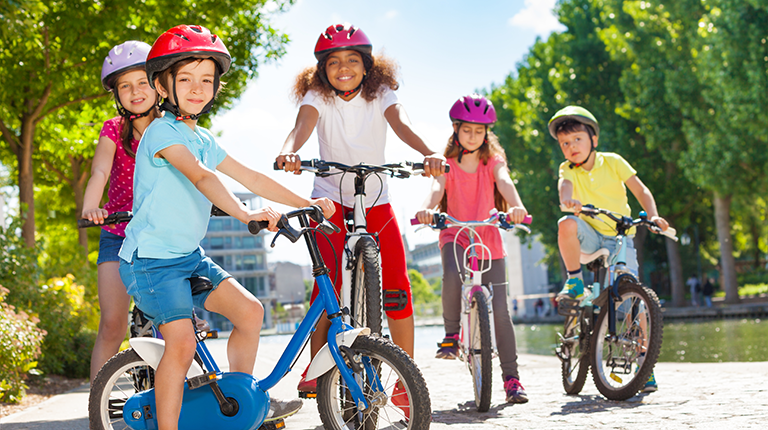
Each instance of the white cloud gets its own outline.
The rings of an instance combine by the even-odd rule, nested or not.
[[[398,16],[399,14],[400,13],[396,10],[390,10],[385,14],[385,18],[388,19],[392,19]]]
[[[546,36],[553,31],[560,31],[564,30],[564,26],[560,24],[553,12],[553,10],[556,0],[525,0],[525,7],[508,20],[509,25],[519,28],[533,30],[538,36]]]

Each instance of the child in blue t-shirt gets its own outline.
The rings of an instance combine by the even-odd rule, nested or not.
[[[208,131],[196,125],[197,119],[211,108],[220,83],[218,78],[229,69],[231,58],[222,41],[203,27],[182,25],[173,28],[159,37],[151,49],[146,64],[148,79],[165,101],[160,107],[167,112],[146,129],[137,151],[134,181],[134,217],[126,229],[126,238],[120,251],[120,275],[135,303],[159,329],[165,340],[165,352],[156,370],[155,383],[158,425],[160,430],[177,429],[186,372],[193,360],[196,343],[191,322],[193,305],[224,315],[235,325],[227,346],[230,371],[251,374],[254,367],[264,311],[261,303],[226,272],[204,254],[199,244],[206,232],[212,202],[227,213],[243,222],[268,220],[270,231],[275,231],[280,214],[268,207],[256,210],[246,209],[215,174],[217,170],[231,177],[253,192],[267,199],[296,207],[318,204],[328,217],[334,213],[333,203],[326,198],[309,200],[301,198],[266,176],[248,168],[226,154]],[[209,278],[214,289],[199,295],[191,296],[189,278],[194,276]],[[301,405],[300,401],[278,406],[273,400],[269,418],[276,419],[295,413]]]

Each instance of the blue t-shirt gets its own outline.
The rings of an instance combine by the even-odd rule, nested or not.
[[[120,258],[130,262],[136,249],[140,258],[170,259],[188,255],[197,249],[207,230],[211,207],[211,203],[186,177],[166,160],[154,156],[160,151],[173,145],[183,145],[209,169],[214,170],[226,157],[226,152],[218,146],[210,132],[198,126],[194,131],[182,121],[176,121],[175,116],[167,112],[163,117],[155,120],[145,130],[137,151],[134,184],[133,218],[126,227],[126,238],[119,253]]]

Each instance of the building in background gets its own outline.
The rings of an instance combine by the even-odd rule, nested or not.
[[[272,328],[272,310],[277,301],[274,292],[270,287],[267,265],[267,252],[264,241],[265,232],[254,236],[247,230],[247,225],[232,217],[212,217],[209,222],[208,230],[201,244],[207,255],[237,280],[244,287],[263,303],[265,310],[265,316],[263,328]],[[198,314],[209,322],[215,328],[221,330],[231,330],[232,326],[228,320],[219,314],[202,311]],[[234,193],[250,209],[255,209],[262,206],[260,197],[250,193]]]

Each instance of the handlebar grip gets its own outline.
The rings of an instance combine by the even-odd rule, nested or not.
[[[78,228],[83,228],[92,227],[98,225],[94,223],[94,222],[87,219],[78,219],[77,222]],[[104,224],[99,224],[102,225]]]
[[[248,225],[248,229],[250,233],[254,235],[258,234],[261,230],[268,227],[269,223],[268,221],[249,221]]]
[[[522,223],[523,224],[529,225],[532,224],[532,217],[531,215],[527,215],[524,219]]]
[[[413,163],[411,167],[415,170],[424,170],[424,164],[422,163]],[[445,173],[450,172],[450,166],[447,164],[444,165],[445,169]]]
[[[417,225],[421,224],[418,219],[419,218],[413,218],[410,220],[410,224],[413,225]]]
[[[132,212],[128,211],[123,211],[119,212],[115,212],[111,214],[104,218],[104,222],[102,224],[98,224],[94,222],[87,219],[79,219],[77,222],[78,228],[99,227],[106,225],[128,222],[132,219]]]
[[[301,166],[304,167],[313,167],[313,160],[302,160],[301,162]],[[273,170],[283,170],[283,169],[278,167],[277,162],[276,160],[273,164]]]

